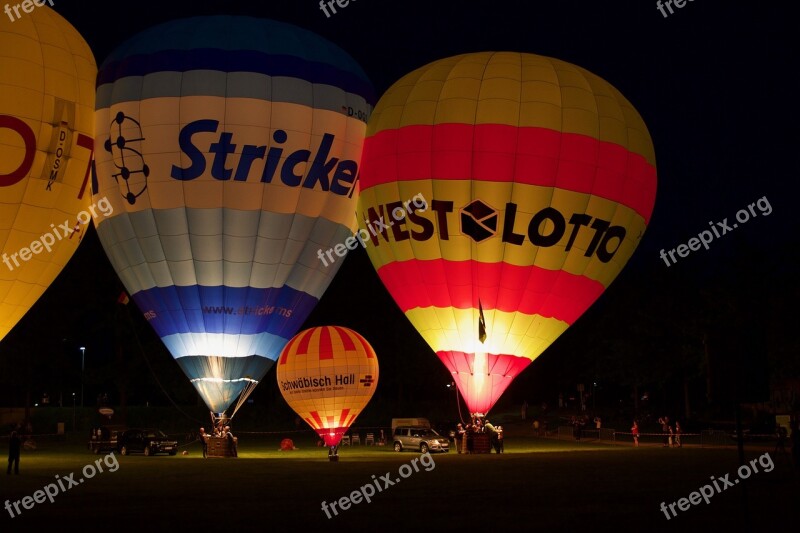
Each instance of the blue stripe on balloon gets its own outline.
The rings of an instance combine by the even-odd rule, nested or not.
[[[251,50],[194,49],[196,50],[169,50],[156,52],[146,55],[133,55],[106,65],[98,72],[97,83],[98,87],[128,76],[142,76],[153,73],[166,71],[183,72],[197,70],[210,70],[224,72],[253,72],[273,76],[293,77],[317,84],[325,84],[337,87],[362,97],[370,104],[375,104],[375,95],[371,84],[357,75],[340,69],[329,64],[304,60],[295,56],[270,54]]]
[[[315,297],[289,287],[275,288],[230,287],[218,286],[213,287],[193,285],[157,287],[138,292],[133,297],[138,306],[160,337],[181,333],[201,333],[252,334],[267,332],[287,338],[297,332],[318,301]]]

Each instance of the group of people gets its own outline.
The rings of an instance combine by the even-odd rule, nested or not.
[[[504,453],[504,439],[502,425],[495,426],[487,419],[473,415],[471,422],[467,424],[458,423],[455,435],[455,445],[459,454],[471,454],[476,452],[475,445],[476,435],[480,435],[484,434],[488,435],[491,448],[497,453]]]
[[[570,424],[573,428],[573,437],[575,441],[580,441],[582,433],[583,428],[589,423],[589,418],[586,414],[581,416],[572,416],[570,420]]]
[[[674,426],[670,424],[670,418],[665,416],[658,419],[659,424],[662,426],[663,442],[663,447],[682,447],[681,436],[683,434],[681,425],[677,420],[674,425]],[[638,423],[635,419],[631,428],[631,432],[633,439],[633,447],[639,447],[640,432]]]
[[[198,440],[201,441],[203,457],[207,459],[208,449],[208,437],[225,438],[232,457],[238,457],[238,441],[232,434],[230,426],[220,424],[215,426],[212,435],[207,434],[204,428],[202,426],[199,430]]]

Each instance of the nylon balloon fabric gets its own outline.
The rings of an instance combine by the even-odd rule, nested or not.
[[[510,383],[593,304],[619,273],[633,253],[649,221],[656,197],[655,149],[643,120],[627,99],[609,83],[582,68],[553,58],[514,52],[482,52],[438,60],[403,77],[381,97],[370,119],[364,150],[359,207],[360,225],[373,229],[368,254],[383,283],[408,318],[452,374],[471,412],[487,413]],[[398,205],[420,193],[427,201],[427,207],[394,220]]]
[[[77,249],[91,221],[91,192],[88,182],[94,135],[94,85],[97,69],[94,57],[87,43],[73,26],[49,7],[42,6],[15,21],[0,17],[0,251],[0,339],[4,338],[41,296],[62,270]]]
[[[196,17],[168,23],[146,30],[118,48],[101,66],[97,82],[98,178],[96,194],[107,195],[115,208],[115,215],[98,221],[98,235],[115,269],[138,306],[214,413],[222,413],[248,386],[261,380],[323,294],[342,262],[324,267],[315,255],[350,236],[355,226],[356,184],[367,118],[374,100],[369,80],[353,59],[335,45],[310,32],[285,23],[246,17]]]

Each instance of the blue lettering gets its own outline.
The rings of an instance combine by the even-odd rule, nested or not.
[[[303,178],[302,174],[298,175],[293,172],[296,165],[302,162],[308,162],[311,154],[310,150],[298,150],[288,156],[281,170],[281,179],[283,183],[289,186],[294,187],[298,186]]]
[[[192,180],[202,175],[205,170],[206,164],[205,156],[192,142],[192,138],[194,134],[203,132],[210,133],[215,133],[220,123],[214,120],[199,120],[186,125],[181,131],[179,135],[179,143],[181,151],[187,155],[191,161],[191,165],[187,168],[183,168],[173,165],[170,174],[173,179],[185,181]]]
[[[331,147],[334,139],[334,135],[325,133],[321,142],[319,150],[313,162],[305,181],[302,186],[305,188],[314,189],[316,183],[319,182],[324,192],[330,190],[329,181],[329,174],[339,160],[338,158],[332,158],[326,162]]]
[[[196,179],[206,172],[206,153],[214,154],[211,170],[211,177],[217,180],[247,181],[256,160],[264,161],[260,176],[261,183],[271,183],[279,165],[281,182],[288,186],[328,191],[341,196],[351,196],[355,190],[358,179],[358,164],[352,160],[343,160],[329,155],[335,139],[335,135],[324,133],[318,149],[312,160],[312,151],[304,149],[298,150],[281,159],[283,148],[279,146],[287,141],[288,136],[285,130],[275,130],[272,136],[274,143],[272,147],[247,144],[242,146],[237,168],[226,168],[229,154],[236,154],[237,145],[233,141],[233,132],[220,131],[218,141],[209,144],[207,151],[202,150],[192,141],[196,133],[217,133],[219,121],[208,119],[193,121],[183,127],[179,135],[179,147],[191,162],[188,167],[172,166],[170,176],[174,179],[185,181]],[[298,172],[297,166],[303,163],[307,164],[308,172]]]

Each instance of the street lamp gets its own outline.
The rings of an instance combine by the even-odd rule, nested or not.
[[[79,348],[82,353],[82,357],[81,380],[81,407],[84,408],[84,372],[85,364],[84,366],[85,360],[85,349],[87,349],[83,346]]]

